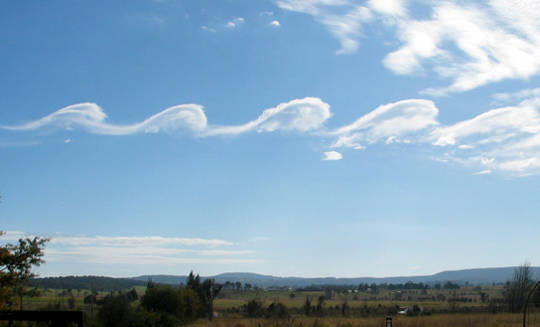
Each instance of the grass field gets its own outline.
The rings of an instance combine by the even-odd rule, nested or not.
[[[501,327],[522,326],[522,314],[487,313],[488,304],[481,301],[480,293],[488,294],[490,300],[502,297],[502,286],[491,286],[481,288],[465,287],[458,290],[403,290],[399,293],[386,290],[376,293],[350,292],[332,293],[331,298],[324,301],[324,316],[306,317],[302,311],[306,298],[310,298],[314,306],[320,296],[325,295],[323,291],[260,290],[239,291],[235,290],[224,290],[214,302],[214,307],[218,317],[212,322],[202,319],[195,322],[192,326],[199,327],[357,327],[384,327],[387,308],[392,308],[417,305],[432,314],[411,317],[393,314],[393,327]],[[92,293],[87,290],[50,290],[41,290],[39,297],[24,298],[23,308],[27,310],[52,309],[66,310],[71,309],[81,310],[92,317],[97,311],[98,305],[84,304],[84,298]],[[281,302],[289,309],[290,317],[282,319],[270,318],[249,319],[245,317],[244,306],[252,299],[258,299],[266,306],[274,302]],[[531,317],[532,323],[527,326],[540,326],[540,314],[535,313]],[[345,301],[350,309],[349,315],[343,316],[339,308]],[[443,297],[447,299],[456,298],[467,298],[467,301],[459,302],[441,300]],[[146,287],[136,287],[137,294],[142,297]],[[98,299],[107,296],[110,292],[98,292]],[[137,301],[132,305],[138,305]]]
[[[388,307],[393,306],[405,306],[416,304],[434,311],[448,310],[456,306],[473,308],[486,306],[480,299],[480,292],[484,292],[492,299],[502,297],[502,286],[488,286],[480,290],[470,287],[457,290],[437,290],[431,289],[424,292],[417,290],[404,290],[399,293],[384,290],[376,294],[362,292],[356,293],[332,293],[331,298],[324,301],[326,307],[334,307],[346,302],[352,309],[364,307],[374,308],[380,306]],[[326,294],[321,291],[309,291],[263,290],[238,291],[224,290],[220,296],[214,301],[215,310],[225,310],[233,308],[239,308],[252,299],[258,299],[267,304],[274,302],[280,302],[289,308],[299,309],[303,307],[306,298],[310,298],[315,305],[317,298]],[[67,308],[69,298],[73,297],[75,301],[75,307],[84,308],[83,298],[91,293],[87,290],[61,290],[50,289],[41,291],[39,297],[24,297],[23,308],[30,309],[39,309],[52,304]],[[468,298],[470,302],[454,302],[439,299],[442,295],[445,299],[456,298]],[[146,292],[144,285],[135,287],[140,297]],[[97,292],[97,298],[106,296],[110,292]]]
[[[283,320],[252,319],[238,318],[218,318],[211,322],[204,320],[200,320],[191,325],[195,327],[305,327],[381,327],[385,326],[385,316],[378,317],[354,318],[335,318],[331,317],[319,318],[308,318],[302,317]],[[441,315],[410,317],[403,316],[393,317],[393,327],[522,327],[522,315],[518,314],[446,314]]]

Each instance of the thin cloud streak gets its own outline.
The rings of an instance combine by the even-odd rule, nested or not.
[[[141,265],[157,264],[168,265],[191,264],[248,264],[260,262],[260,260],[248,257],[256,253],[252,250],[238,249],[239,244],[224,240],[195,238],[184,238],[153,236],[142,236],[138,237],[126,236],[75,236],[57,235],[51,237],[45,252],[45,261],[53,264],[69,262],[82,262],[86,263],[116,265],[120,264]],[[33,235],[19,231],[8,231],[0,237],[0,241],[7,242],[12,242],[25,237],[35,237]]]
[[[104,245],[129,246],[150,246],[154,245],[167,246],[177,245],[194,246],[205,246],[209,247],[224,246],[231,246],[235,244],[226,240],[212,239],[190,238],[164,237],[160,236],[143,236],[139,237],[131,236],[52,236],[50,242],[53,244],[57,244],[73,246],[77,246],[97,244]]]
[[[50,240],[50,244],[66,246],[79,246],[94,245],[98,244],[102,246],[144,246],[148,247],[153,246],[172,246],[176,245],[187,246],[204,246],[208,247],[227,246],[234,246],[233,242],[217,239],[189,238],[154,236],[88,236],[66,235],[49,235]],[[36,235],[30,234],[20,231],[6,231],[4,235],[0,236],[0,239],[11,241],[27,237],[35,237]]]

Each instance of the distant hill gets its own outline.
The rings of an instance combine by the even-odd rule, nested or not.
[[[484,268],[447,271],[440,272],[432,275],[418,276],[385,277],[381,278],[366,277],[352,278],[336,278],[332,277],[320,278],[282,277],[243,272],[233,273],[224,273],[213,276],[203,277],[201,278],[214,278],[218,283],[233,282],[249,283],[254,286],[265,287],[306,287],[314,285],[357,285],[361,283],[376,284],[388,283],[399,284],[409,282],[430,284],[443,283],[449,281],[463,285],[467,283],[477,285],[497,283],[502,283],[512,278],[515,267],[504,267],[500,268]],[[32,280],[32,285],[53,289],[83,289],[99,291],[116,291],[125,290],[137,286],[145,285],[150,280],[156,283],[165,284],[178,284],[185,283],[187,276],[171,275],[144,275],[131,278],[117,278],[98,276],[74,276],[37,278]],[[540,279],[540,267],[531,267],[534,278]]]
[[[146,285],[146,282],[139,280],[127,278],[118,278],[98,276],[66,276],[64,277],[54,277],[36,278],[31,281],[32,285],[51,289],[70,289],[74,290],[81,289],[96,291],[118,291],[127,289],[141,285]]]
[[[390,283],[396,284],[410,282],[433,284],[449,281],[461,284],[467,283],[478,285],[484,284],[501,283],[511,279],[514,271],[515,267],[503,267],[501,268],[481,268],[439,272],[433,275],[415,276],[386,277],[378,278],[369,277],[349,278],[336,278],[332,277],[320,278],[284,277],[280,277],[251,273],[225,273],[202,278],[214,278],[218,283],[235,282],[247,283],[261,287],[304,287],[314,285],[357,285],[361,283],[375,284]],[[178,284],[185,283],[187,276],[165,275],[142,275],[144,276],[133,277],[134,280],[147,282],[149,280],[159,283],[168,284]],[[531,267],[534,278],[540,278],[540,267]]]

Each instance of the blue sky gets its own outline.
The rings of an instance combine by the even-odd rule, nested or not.
[[[0,220],[6,242],[28,234],[51,237],[41,275],[95,274],[127,277],[149,273],[184,274],[192,270],[205,275],[231,271],[246,271],[285,276],[386,276],[428,274],[450,269],[517,265],[526,260],[538,265],[540,141],[540,8],[536,1],[491,1],[481,2],[410,0],[328,0],[208,1],[143,0],[126,3],[99,1],[8,2],[0,13],[0,190],[2,197]]]

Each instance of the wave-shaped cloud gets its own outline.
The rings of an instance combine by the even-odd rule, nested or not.
[[[28,131],[48,127],[55,127],[70,130],[80,127],[92,133],[110,135],[127,135],[144,132],[147,133],[156,133],[162,131],[170,131],[182,128],[186,128],[195,131],[200,131],[206,128],[207,124],[207,120],[202,106],[194,104],[184,104],[171,107],[164,110],[148,118],[141,122],[129,125],[117,125],[106,122],[107,116],[101,107],[94,103],[81,103],[68,106],[37,120],[18,125],[2,126],[5,130],[22,131]]]
[[[523,175],[535,174],[540,173],[540,98],[532,98],[521,101],[518,105],[492,109],[473,118],[459,122],[453,125],[436,128],[430,134],[432,144],[449,150],[440,158],[444,160],[449,160],[468,165],[480,166],[486,171],[501,170]]]
[[[187,104],[171,107],[141,122],[129,125],[116,125],[106,121],[107,116],[100,107],[92,103],[78,104],[61,109],[40,119],[19,125],[3,126],[5,130],[30,131],[48,127],[71,129],[81,128],[95,134],[123,135],[142,133],[170,132],[185,130],[198,137],[208,137],[222,135],[237,135],[254,131],[260,132],[291,131],[299,133],[309,133],[315,137],[332,138],[331,151],[325,151],[323,160],[339,160],[343,157],[338,148],[364,149],[372,144],[383,143],[421,144],[430,147],[438,161],[449,161],[477,168],[484,174],[488,172],[503,171],[524,175],[540,173],[540,98],[538,89],[530,89],[511,94],[500,94],[493,96],[500,101],[522,100],[517,105],[494,108],[476,116],[447,126],[437,119],[439,111],[433,101],[424,99],[407,99],[379,106],[351,123],[334,129],[326,129],[325,124],[332,115],[330,105],[318,98],[311,97],[289,101],[263,111],[256,119],[240,125],[209,125],[201,105]]]
[[[94,103],[84,103],[71,105],[37,120],[17,125],[8,125],[0,126],[4,129],[15,131],[30,131],[48,127],[62,128],[68,130],[81,128],[91,133],[109,135],[127,135],[141,133],[173,132],[180,130],[186,130],[201,136],[224,135],[230,135],[239,134],[255,130],[259,132],[270,132],[279,130],[304,132],[319,128],[331,117],[330,106],[319,98],[307,97],[302,99],[296,99],[265,110],[258,118],[245,124],[228,126],[208,125],[207,118],[202,106],[197,104],[182,104],[168,108],[140,122],[127,125],[114,124],[107,122],[107,116],[103,109]]]
[[[358,149],[363,149],[366,144],[372,144],[383,140],[387,143],[400,142],[409,143],[412,135],[417,132],[422,131],[431,126],[438,125],[436,118],[438,114],[438,110],[432,101],[423,99],[409,99],[387,104],[378,107],[369,113],[361,117],[351,124],[341,127],[330,133],[339,136],[333,147],[350,147]]]
[[[505,171],[520,175],[540,174],[540,98],[535,90],[524,90],[513,94],[505,94],[502,98],[509,99],[522,98],[528,95],[532,97],[523,100],[517,105],[491,109],[470,119],[464,120],[451,125],[444,125],[437,120],[438,110],[432,101],[421,99],[408,99],[380,106],[352,123],[329,132],[328,134],[338,136],[332,147],[337,148],[343,147],[357,149],[364,149],[371,144],[380,143],[405,143],[429,145],[437,152],[436,157],[439,161],[453,162],[479,169],[482,175],[495,171]]]
[[[243,125],[225,126],[211,126],[203,133],[206,135],[230,135],[239,134],[254,130],[261,132],[271,132],[279,130],[286,130],[304,132],[320,128],[331,116],[330,105],[317,98],[311,97],[307,97],[302,99],[296,99],[265,110],[258,118]]]

